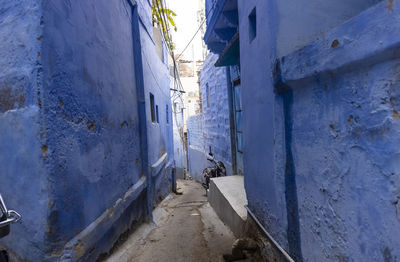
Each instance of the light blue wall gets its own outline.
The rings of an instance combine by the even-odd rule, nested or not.
[[[184,130],[184,115],[183,111],[184,109],[183,98],[180,96],[178,96],[176,91],[171,91],[171,106],[172,116],[173,126],[174,157],[175,165],[179,173],[180,178],[184,178],[184,170],[187,169],[187,155],[185,149],[185,138],[183,130]],[[176,89],[174,82],[175,81],[171,76],[171,89]]]
[[[228,95],[228,69],[225,67],[215,67],[214,64],[219,57],[211,52],[204,62],[200,77],[200,87],[202,99],[202,107],[203,113],[192,117],[188,118],[187,122],[189,146],[188,145],[189,170],[192,177],[199,181],[203,180],[202,173],[203,169],[213,164],[206,159],[211,147],[215,160],[223,162],[227,170],[227,175],[232,175],[232,155],[231,150],[230,125]]]
[[[354,45],[356,31],[365,33],[359,36],[367,46],[380,46],[379,39],[372,37],[383,29],[370,30],[367,21],[380,21],[389,14],[398,17],[391,1],[380,4],[386,11],[382,17],[370,12],[362,18],[356,17],[332,34],[323,34],[378,2],[374,1],[348,1],[331,3],[316,1],[294,4],[290,1],[238,1],[241,54],[241,67],[243,110],[245,187],[250,208],[274,237],[298,261],[366,261],[391,261],[400,258],[397,249],[399,222],[397,216],[398,181],[394,177],[396,167],[391,163],[396,161],[397,152],[393,147],[397,142],[396,119],[396,92],[389,85],[396,86],[398,72],[395,61],[372,66],[377,56],[364,63],[360,62],[339,72],[334,70],[316,75],[318,71],[333,68],[347,59],[357,57],[357,53],[364,45]],[[342,57],[333,59],[328,53],[310,52],[315,44],[307,45],[310,41],[320,39],[317,44],[331,50],[334,37],[338,37],[340,45],[344,44],[349,47]],[[253,42],[249,40],[249,15],[255,6],[257,10],[257,35]],[[281,60],[285,66],[280,75],[275,68],[276,59],[306,45],[305,49],[296,53],[296,59],[289,59],[291,55]],[[286,78],[290,68],[299,75],[313,76],[311,80],[300,79],[295,83],[290,82],[293,72]],[[275,93],[274,81],[284,81],[282,93]],[[390,40],[393,33],[388,30],[380,41]],[[351,24],[353,32],[344,33]],[[391,52],[380,55],[389,59]],[[311,67],[313,59],[320,61]],[[393,19],[386,24],[397,24]],[[356,69],[361,65],[365,65],[364,69]],[[350,70],[355,72],[343,74]]]
[[[205,152],[204,123],[203,114],[200,114],[189,117],[187,120],[188,146],[188,167],[190,176],[197,181],[202,182],[204,179],[202,173],[203,169],[209,166],[210,162],[207,159],[206,154],[209,152]]]
[[[147,211],[146,188],[143,184],[146,169],[151,175],[147,181],[149,190],[149,206],[153,205],[170,191],[173,152],[172,123],[166,124],[166,105],[170,107],[168,66],[160,60],[155,51],[155,44],[152,38],[151,9],[148,1],[138,1],[141,52],[143,65],[136,64],[138,43],[133,40],[132,29],[132,9],[127,1],[45,1],[27,0],[22,4],[6,3],[0,7],[2,19],[0,31],[1,42],[0,103],[0,144],[2,149],[0,153],[0,190],[10,207],[19,211],[24,216],[21,224],[12,225],[11,234],[1,242],[23,259],[42,262],[45,258],[57,260],[62,253],[64,262],[80,258],[91,259],[110,248],[121,233],[128,229],[133,221],[142,221]],[[140,65],[142,69],[147,123],[140,122],[135,70]],[[142,167],[140,127],[144,124],[148,139],[145,144],[148,151],[149,167]],[[159,109],[159,124],[150,123],[149,91],[153,93]],[[67,242],[74,239],[82,240],[70,250],[65,251]],[[108,213],[115,207],[115,212]]]
[[[203,127],[205,135],[204,148],[205,146],[205,153],[208,154],[210,145],[213,153],[217,161],[222,161],[227,169],[227,174],[232,176],[232,156],[231,147],[230,124],[229,112],[228,93],[228,81],[227,77],[228,71],[227,67],[215,67],[214,65],[218,59],[217,55],[210,53],[207,57],[203,65],[200,78],[200,87],[201,91],[204,125]],[[207,99],[207,84],[209,88],[209,96]]]

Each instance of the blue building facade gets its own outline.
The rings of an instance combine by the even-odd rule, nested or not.
[[[249,1],[209,1],[206,7],[213,9],[209,13],[205,38],[210,50],[218,54],[222,65],[240,64],[243,111],[242,117],[245,185],[249,209],[278,244],[296,261],[395,261],[400,258],[398,233],[400,229],[399,210],[399,169],[396,164],[398,151],[398,113],[397,106],[398,66],[398,31],[399,7],[397,1],[297,1]],[[235,33],[239,33],[240,53],[234,51]]]
[[[234,174],[232,163],[231,133],[230,111],[228,102],[229,98],[228,82],[230,78],[228,69],[223,67],[217,68],[214,65],[217,60],[218,56],[212,53],[207,56],[203,65],[200,76],[200,89],[202,105],[202,113],[188,118],[187,124],[188,134],[188,155],[190,175],[198,181],[203,181],[203,176],[202,171],[212,163],[207,160],[207,154],[212,153],[217,161],[222,161],[226,167],[227,175]]]
[[[155,50],[158,45],[165,46],[154,38],[151,16],[151,3],[147,1],[56,1],[24,0],[23,4],[10,1],[1,5],[0,34],[1,41],[0,104],[0,164],[0,191],[9,207],[19,211],[23,217],[22,223],[13,225],[10,235],[0,242],[17,260],[32,261],[62,261],[93,260],[110,250],[121,234],[142,221],[150,217],[153,206],[171,191],[173,158],[172,119],[169,89],[169,73],[165,47],[161,59]]]

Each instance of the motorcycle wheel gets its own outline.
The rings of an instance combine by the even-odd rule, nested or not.
[[[9,262],[9,260],[8,255],[6,251],[0,251],[0,262]]]

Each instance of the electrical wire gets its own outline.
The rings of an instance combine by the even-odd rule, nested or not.
[[[177,58],[176,60],[180,60],[179,59],[183,54],[189,46],[192,41],[193,41],[197,34],[200,30],[204,24],[206,20],[206,17],[208,17],[212,10],[215,8],[217,1],[216,2],[215,0],[213,5],[207,13],[205,17],[201,23],[199,27],[194,34],[191,39],[180,54]]]
[[[177,64],[173,50],[171,50],[168,44],[168,39],[172,39],[170,35],[170,29],[169,24],[167,20],[165,12],[161,12],[161,10],[166,10],[166,6],[164,6],[164,1],[162,0],[158,2],[157,0],[154,0],[153,3],[154,4],[162,23],[165,27],[165,32],[163,28],[161,28],[162,35],[164,39],[164,40],[167,44],[166,45],[167,50],[173,61],[174,79],[174,89],[178,90],[179,93],[181,93],[180,90],[184,91],[182,83],[180,79],[180,77],[176,64]],[[161,6],[161,8],[160,9],[159,2]],[[177,87],[177,83],[179,87],[178,89]],[[174,93],[176,92],[178,91],[174,91]],[[166,32],[167,36],[165,34]]]

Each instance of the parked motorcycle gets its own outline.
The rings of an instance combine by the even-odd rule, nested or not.
[[[6,236],[10,233],[10,224],[18,222],[21,218],[20,214],[13,210],[8,210],[0,193],[0,238],[2,238]],[[0,262],[7,262],[9,261],[8,256],[8,254],[6,250],[0,250]]]
[[[209,153],[208,157],[207,155],[207,160],[213,163],[213,165],[214,166],[205,168],[203,171],[204,182],[202,184],[206,191],[206,195],[208,194],[209,186],[211,178],[226,176],[226,169],[224,164],[220,161],[215,161],[215,159],[212,153]]]

